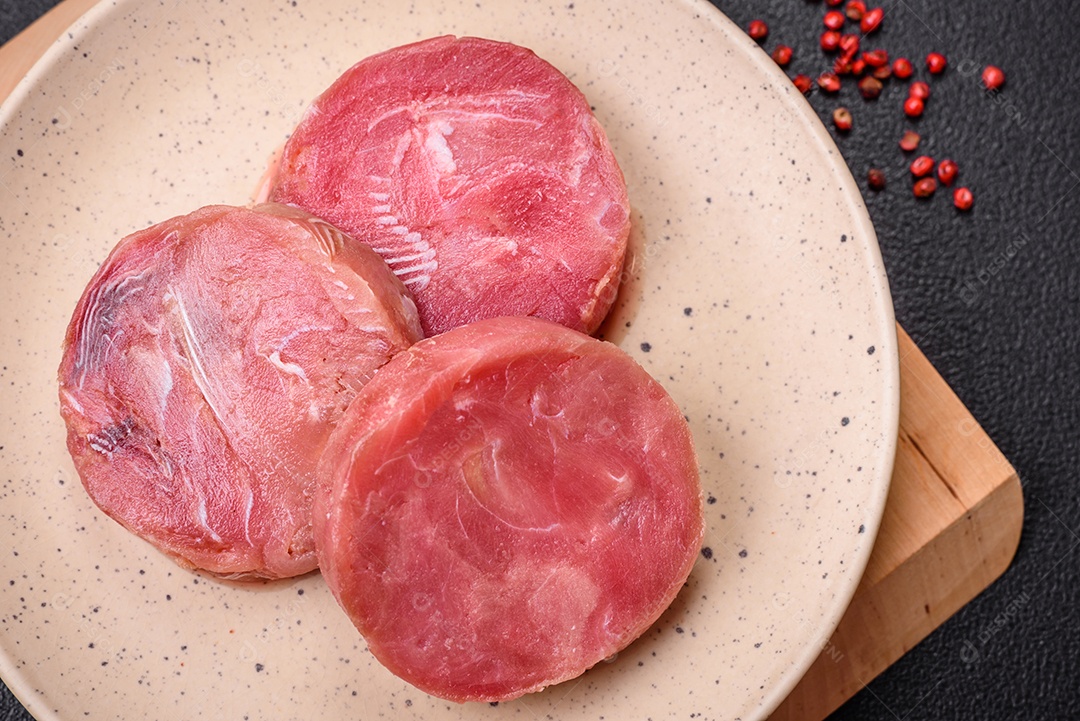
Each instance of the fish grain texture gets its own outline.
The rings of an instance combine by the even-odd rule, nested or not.
[[[658,383],[619,348],[549,322],[532,318],[502,318],[477,322],[420,342],[388,363],[359,394],[330,440],[320,468],[314,515],[320,566],[330,588],[384,666],[430,694],[457,701],[495,701],[513,698],[574,677],[629,644],[659,617],[687,579],[703,538],[701,486],[688,426],[676,404]]]
[[[87,493],[104,512],[186,566],[229,577],[289,577],[317,567],[310,519],[315,467],[332,427],[375,369],[420,338],[419,320],[408,292],[374,252],[302,210],[264,204],[252,210],[215,205],[132,234],[120,242],[86,288],[68,328],[59,373],[61,411],[68,427],[68,446]]]
[[[556,69],[525,48],[491,40],[445,36],[393,49],[358,62],[316,99],[286,144],[270,193],[271,199],[307,209],[373,246],[415,295],[425,332],[430,336],[478,319],[508,315],[539,316],[590,334],[599,326],[615,297],[629,233],[629,206],[625,182],[606,137],[583,94]]]

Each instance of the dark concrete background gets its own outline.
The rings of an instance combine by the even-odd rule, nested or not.
[[[1026,516],[1020,548],[1011,569],[1001,579],[834,714],[833,719],[1080,719],[1080,506],[1077,480],[1080,416],[1080,173],[1080,85],[1071,78],[1080,52],[1080,16],[1069,3],[1034,0],[1018,2],[882,0],[886,13],[883,29],[865,43],[915,60],[918,77],[927,77],[922,58],[935,49],[950,58],[949,71],[932,81],[933,95],[921,121],[907,121],[899,110],[907,87],[894,79],[874,104],[863,101],[849,80],[837,98],[814,92],[810,101],[824,119],[841,103],[854,111],[855,129],[837,142],[863,188],[889,271],[897,317],[1018,470],[1025,489]],[[815,76],[829,65],[817,44],[825,5],[819,0],[713,0],[740,26],[760,17],[772,27],[765,48],[784,42],[796,50],[790,70]],[[977,201],[971,214],[956,213],[948,193],[940,192],[929,202],[916,202],[897,138],[911,125],[924,136],[923,150],[938,158],[951,157],[961,165],[960,184],[972,187]],[[0,0],[0,43],[7,40],[54,4],[52,0]],[[1009,79],[997,97],[982,92],[977,73],[986,62],[1001,66]],[[25,721],[31,718],[0,684],[0,721]],[[875,165],[887,173],[889,188],[878,194],[865,188],[866,170]]]

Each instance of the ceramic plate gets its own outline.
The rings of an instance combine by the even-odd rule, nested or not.
[[[0,673],[38,719],[264,718],[571,719],[646,717],[762,718],[778,704],[821,650],[855,590],[872,546],[887,493],[898,423],[898,363],[890,296],[873,230],[848,169],[810,107],[761,50],[710,5],[692,0],[653,0],[638,3],[546,2],[380,2],[279,0],[256,12],[216,0],[120,1],[98,5],[52,48],[4,106],[0,118],[0,353]],[[313,97],[358,59],[393,46],[444,33],[481,35],[526,45],[564,71],[588,95],[629,181],[633,228],[624,290],[603,333],[638,359],[677,399],[692,424],[707,494],[705,547],[685,589],[654,627],[628,649],[579,678],[511,703],[457,705],[435,699],[400,681],[375,662],[317,574],[263,585],[228,584],[184,571],[97,511],[82,489],[66,452],[54,381],[62,335],[80,291],[116,240],[130,232],[209,203],[247,203],[267,161]]]

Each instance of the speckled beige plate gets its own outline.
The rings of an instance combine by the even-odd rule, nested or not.
[[[871,549],[887,492],[898,422],[898,364],[890,297],[873,231],[849,171],[807,104],[761,50],[704,1],[682,0],[635,2],[379,2],[283,0],[251,7],[216,0],[116,1],[97,6],[49,51],[0,112],[0,353],[0,673],[38,719],[214,719],[535,718],[761,718],[783,698],[821,649],[853,593]],[[481,35],[525,44],[566,72],[593,102],[627,176],[635,223],[625,289],[604,333],[643,363],[681,403],[693,427],[708,495],[706,547],[677,602],[641,640],[581,678],[511,703],[455,705],[434,699],[396,679],[375,662],[317,575],[266,585],[224,584],[180,569],[97,511],[84,494],[65,450],[54,380],[64,326],[83,286],[118,237],[210,202],[245,203],[269,157],[309,101],[353,61],[391,46],[442,33]]]

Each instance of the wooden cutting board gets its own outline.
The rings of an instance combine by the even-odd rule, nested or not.
[[[863,579],[841,623],[809,671],[771,718],[775,720],[821,721],[1002,574],[1009,565],[1019,542],[1023,517],[1023,499],[1017,473],[902,328],[898,327],[901,388],[901,411],[896,463],[881,530]],[[66,0],[0,49],[0,100],[6,97],[35,61],[95,0]]]

